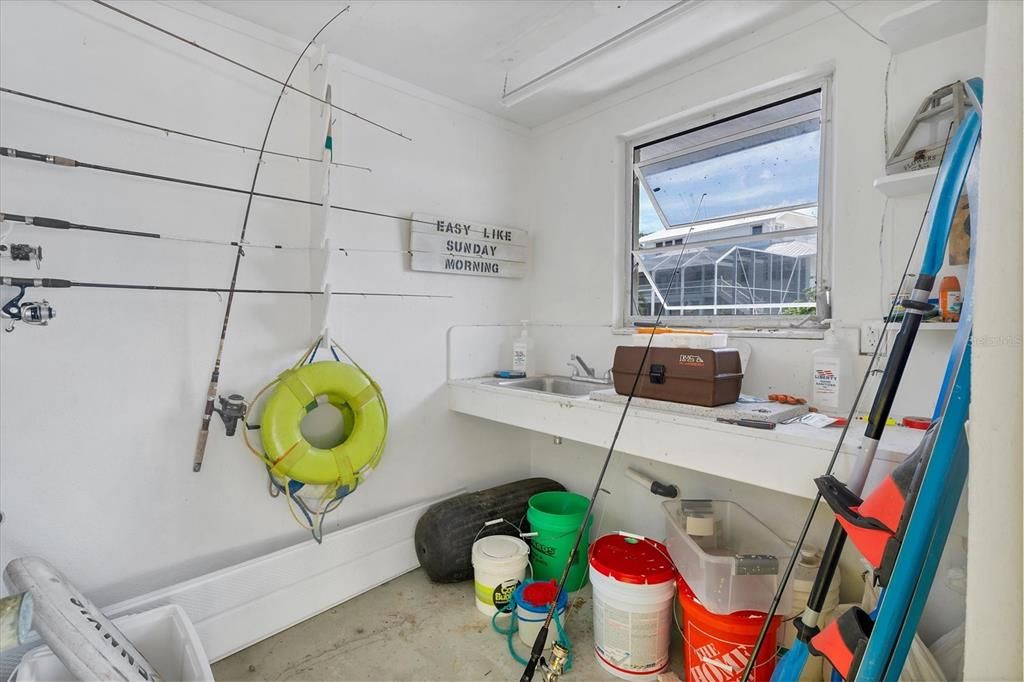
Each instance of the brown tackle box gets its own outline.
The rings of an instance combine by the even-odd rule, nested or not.
[[[639,346],[620,346],[616,349],[612,371],[616,393],[629,396],[638,370],[642,372],[634,396],[644,398],[711,407],[736,402],[740,393],[743,374],[738,349],[702,349],[651,347],[643,368],[639,368],[646,348]]]

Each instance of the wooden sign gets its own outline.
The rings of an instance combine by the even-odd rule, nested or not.
[[[518,278],[525,275],[528,250],[528,232],[517,228],[501,227],[452,218],[448,218],[415,212],[412,217],[410,237],[411,263],[412,270],[455,274]]]

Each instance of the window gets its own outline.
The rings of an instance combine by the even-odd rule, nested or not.
[[[823,162],[825,143],[825,82],[777,97],[755,108],[749,104],[733,114],[669,133],[633,141],[629,146],[632,187],[627,323],[648,323],[661,312],[663,323],[681,326],[799,326],[827,317],[826,233],[822,230]]]

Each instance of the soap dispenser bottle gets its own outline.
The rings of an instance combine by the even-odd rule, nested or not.
[[[522,372],[526,374],[530,373],[532,369],[532,354],[533,342],[529,335],[528,328],[528,321],[523,320],[520,335],[513,343],[513,355],[512,368],[514,372]]]
[[[852,360],[843,350],[833,330],[827,329],[824,337],[825,345],[812,352],[812,404],[826,413],[841,415],[847,414],[852,404],[853,383],[851,378]]]

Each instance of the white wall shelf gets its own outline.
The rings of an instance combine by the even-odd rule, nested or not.
[[[801,424],[780,425],[770,431],[720,423],[707,419],[666,411],[634,407],[630,409],[617,444],[617,451],[806,498],[812,498],[817,491],[812,480],[823,473],[839,436],[840,428],[817,429]],[[464,379],[449,381],[449,410],[605,448],[609,445],[622,409],[618,404],[586,399],[574,399],[488,385],[489,379]],[[891,426],[885,433],[868,483],[868,489],[906,457],[920,441],[923,431]],[[835,472],[840,478],[848,474],[859,446],[859,429],[854,428],[846,438]]]
[[[889,15],[879,26],[879,32],[894,55],[986,24],[987,3],[980,0],[925,0]]]
[[[875,179],[873,184],[875,188],[890,198],[928,193],[932,189],[939,167],[933,167],[925,169],[883,176]]]

